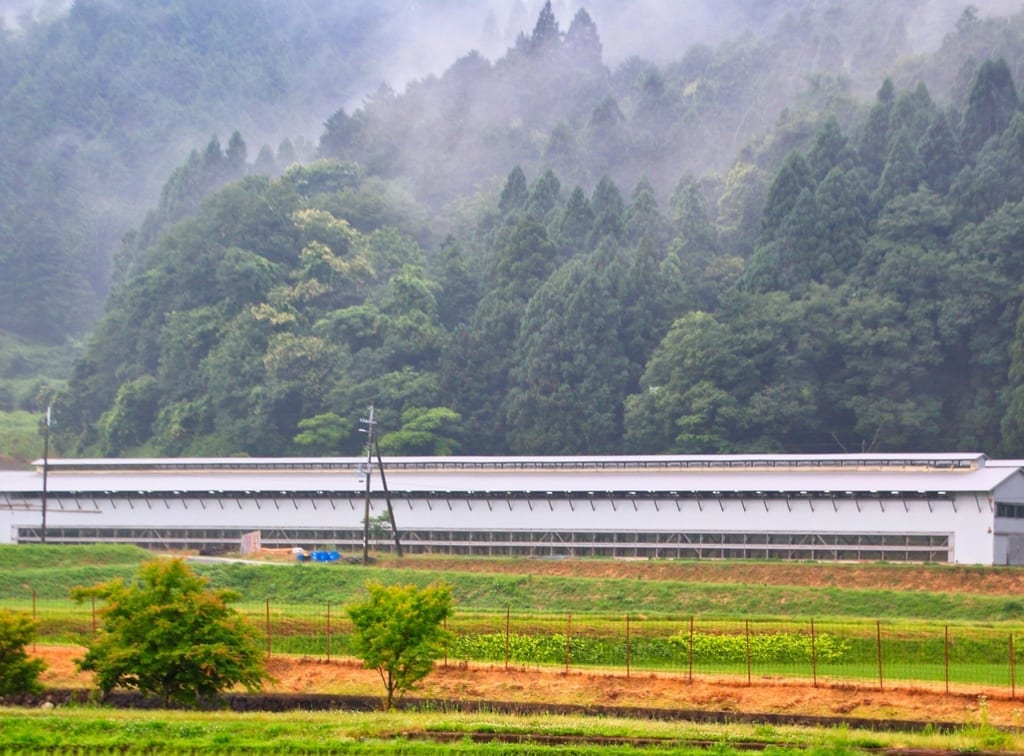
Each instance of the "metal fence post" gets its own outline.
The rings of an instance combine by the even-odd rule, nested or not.
[[[1009,635],[1010,672],[1011,692],[1011,699],[1015,698],[1015,654],[1013,632],[1011,631]]]
[[[817,668],[816,645],[816,636],[813,616],[810,620],[811,657],[812,669],[812,677],[813,687],[817,687]]]
[[[327,599],[326,616],[326,653],[327,661],[330,662],[331,658],[331,601]]]
[[[691,684],[693,681],[693,669],[694,647],[694,619],[691,615],[689,622],[688,672],[688,680]]]
[[[944,628],[944,667],[945,689],[946,696],[949,694],[950,672],[950,668],[949,649],[950,645],[949,640],[949,627],[947,624]]]
[[[746,656],[747,678],[748,687],[752,685],[751,664],[752,666],[751,654],[750,637],[749,620],[745,620],[745,634]]]
[[[565,672],[568,673],[570,668],[571,660],[571,649],[572,627],[572,614],[569,612],[567,620],[566,648],[565,659]]]
[[[627,680],[630,676],[631,659],[630,617],[628,613],[625,618],[626,628],[626,674]]]
[[[37,623],[37,595],[36,590],[32,588],[31,596],[32,598],[32,616],[33,624]],[[33,643],[32,647],[33,653],[37,653],[36,640],[37,633],[33,632]]]
[[[506,606],[504,649],[504,654],[505,670],[508,671],[510,662],[510,605]]]
[[[877,654],[878,666],[879,690],[884,690],[883,673],[883,661],[881,637],[881,622],[876,620],[876,636]]]
[[[266,639],[266,654],[269,659],[272,651],[270,611],[270,604],[269,599],[265,599],[265,617]]]

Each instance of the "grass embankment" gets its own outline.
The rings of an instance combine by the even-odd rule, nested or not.
[[[399,567],[308,564],[195,564],[214,586],[235,589],[243,599],[235,606],[267,634],[269,652],[323,658],[350,656],[351,629],[343,606],[362,592],[366,581],[427,583],[443,579],[452,585],[458,611],[447,625],[456,637],[448,652],[452,660],[528,665],[647,670],[698,674],[771,675],[797,679],[820,675],[841,680],[913,680],[1013,688],[1016,667],[1024,663],[1024,645],[1012,637],[1022,632],[1015,596],[962,592],[794,586],[782,584],[702,583],[632,578],[605,578],[482,572],[479,560],[467,561],[474,571],[439,569],[427,559],[422,570],[412,558]],[[0,605],[34,612],[39,621],[38,642],[80,645],[96,631],[96,608],[72,604],[67,598],[69,588],[115,577],[130,578],[150,553],[131,547],[0,546]],[[869,569],[893,587],[919,583],[914,577],[937,568],[877,565]],[[761,572],[782,583],[791,565],[764,563]],[[578,563],[579,570],[613,570],[615,561],[590,560]],[[538,562],[497,560],[495,567],[529,569]],[[850,566],[849,574],[864,582],[863,566]],[[737,573],[758,569],[748,563],[735,563]],[[979,579],[991,578],[992,570],[976,572]],[[962,578],[952,567],[946,577]],[[714,571],[728,580],[728,569]]]
[[[388,714],[316,713],[262,714],[116,711],[62,706],[60,712],[0,710],[0,752],[172,753],[375,752],[429,753],[507,751],[510,739],[525,738],[514,746],[517,753],[696,752],[738,753],[753,741],[777,753],[851,753],[873,748],[941,749],[949,751],[1024,750],[1023,737],[988,726],[984,719],[954,735],[865,733],[773,727],[724,727],[586,717],[519,717],[500,715],[392,712]],[[366,580],[425,583],[442,578],[454,586],[457,603],[469,622],[485,623],[505,610],[577,613],[580,619],[590,616],[597,639],[614,616],[647,612],[657,617],[707,613],[742,625],[744,614],[777,618],[831,615],[849,621],[866,617],[915,618],[921,626],[948,622],[952,615],[967,625],[1004,622],[1017,616],[1012,595],[943,594],[935,591],[842,589],[722,582],[706,583],[653,580],[638,577],[606,579],[509,573],[462,572],[456,569],[417,569],[415,559],[400,568],[341,565],[195,565],[217,585],[236,589],[250,602],[273,601],[277,615],[287,606],[303,612],[332,600],[337,607],[361,590]],[[0,546],[0,594],[5,604],[20,603],[34,590],[40,605],[65,603],[69,587],[130,575],[152,554],[132,547]],[[519,566],[528,572],[535,563],[523,562]]]
[[[503,753],[512,749],[517,753],[713,753],[725,756],[762,748],[774,754],[840,754],[899,749],[922,751],[971,752],[1024,749],[1024,737],[980,724],[952,734],[920,733],[882,733],[843,729],[796,728],[761,725],[700,725],[676,722],[564,716],[522,716],[395,711],[371,714],[350,712],[267,714],[222,712],[114,711],[86,707],[64,708],[57,712],[0,709],[0,746],[5,752],[106,753]]]
[[[875,589],[725,582],[692,582],[642,578],[598,578],[531,574],[530,560],[517,561],[521,573],[462,572],[456,569],[418,569],[414,558],[401,567],[285,563],[280,565],[194,564],[195,570],[209,579],[213,585],[238,591],[244,603],[270,601],[277,605],[321,607],[330,602],[338,607],[360,594],[367,580],[424,585],[440,579],[451,584],[459,611],[529,612],[687,617],[743,618],[892,619],[980,625],[1024,620],[1024,604],[1018,596],[980,594],[969,590],[949,592],[879,588]],[[153,555],[128,546],[0,546],[0,596],[6,599],[31,597],[32,590],[39,600],[66,600],[70,587],[133,574],[138,564]],[[786,565],[774,563],[770,567],[784,572]],[[943,567],[916,567],[920,570],[939,570]],[[893,566],[901,574],[912,568]]]

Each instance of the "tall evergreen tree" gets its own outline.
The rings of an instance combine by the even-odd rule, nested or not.
[[[554,172],[548,169],[536,180],[530,190],[526,205],[526,212],[539,221],[545,222],[550,214],[556,209],[559,201],[560,183]]]
[[[788,155],[776,176],[768,192],[763,210],[761,231],[759,242],[765,243],[774,239],[786,218],[792,213],[802,192],[814,189],[814,180],[806,158],[800,152],[794,152]]]
[[[877,188],[873,195],[874,204],[880,207],[895,197],[916,192],[925,177],[925,166],[918,152],[912,135],[908,129],[902,129],[895,135]]]
[[[820,226],[820,245],[815,266],[814,279],[834,286],[843,282],[848,274],[857,264],[869,235],[870,203],[858,171],[834,168],[818,186],[815,194]]]
[[[606,174],[599,181],[592,194],[590,201],[590,206],[594,216],[594,227],[587,246],[595,250],[605,237],[619,239],[623,231],[625,207],[623,199],[616,185]]]
[[[933,115],[930,123],[918,146],[918,151],[925,168],[924,181],[932,191],[943,194],[948,190],[954,178],[964,165],[963,153],[946,114],[937,110]]]
[[[512,213],[525,209],[529,196],[529,192],[525,175],[521,167],[517,165],[509,174],[507,178],[499,200],[498,210],[506,217]]]
[[[678,184],[671,198],[671,215],[679,254],[685,258],[695,259],[706,258],[717,255],[720,249],[716,231],[709,217],[706,204],[698,183],[691,178],[684,178]]]
[[[891,79],[886,78],[877,94],[876,99],[860,132],[858,142],[858,151],[868,172],[876,177],[880,176],[889,150],[890,118],[895,98],[895,87]]]
[[[577,11],[572,20],[565,36],[564,47],[568,63],[574,70],[593,71],[599,71],[602,64],[602,45],[597,28],[585,8],[581,7]]]
[[[980,66],[972,84],[961,120],[961,139],[968,156],[975,156],[987,140],[1003,131],[1020,107],[1019,97],[1008,65],[1004,59],[986,61]]]
[[[624,213],[623,225],[624,239],[627,243],[636,245],[645,237],[662,250],[667,244],[670,232],[667,222],[659,209],[653,186],[648,179],[644,178],[639,181],[634,189],[630,202]]]
[[[531,299],[525,310],[515,356],[514,384],[507,401],[512,452],[524,454],[565,454],[575,449],[588,454],[612,453],[620,448],[622,431],[621,408],[628,388],[629,364],[621,341],[622,301],[616,294],[617,282],[624,277],[624,270],[613,241],[607,238],[591,260],[574,259],[557,271]]]
[[[546,0],[541,10],[529,41],[529,49],[533,55],[547,55],[558,51],[561,43],[561,35],[558,23],[551,6],[550,0]]]
[[[578,255],[588,251],[588,243],[592,235],[595,218],[589,202],[581,188],[577,185],[573,190],[563,210],[561,218],[558,223],[557,234],[558,244],[561,249],[566,250],[570,257]]]
[[[835,117],[831,115],[818,131],[813,145],[807,156],[808,165],[815,181],[821,181],[834,168],[844,162],[850,162],[849,152],[846,139]]]

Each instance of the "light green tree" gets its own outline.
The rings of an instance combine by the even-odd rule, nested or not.
[[[0,695],[41,692],[43,688],[38,677],[45,667],[45,663],[39,659],[30,659],[25,648],[31,641],[38,624],[27,614],[4,609],[0,613]]]
[[[293,439],[293,443],[306,454],[315,455],[336,455],[341,453],[346,443],[353,434],[354,424],[346,418],[331,412],[327,412],[299,421],[298,426],[299,432]]]
[[[400,696],[429,674],[436,659],[442,655],[450,634],[442,625],[452,613],[451,587],[439,582],[420,589],[411,584],[386,586],[376,581],[366,583],[367,597],[350,604],[345,608],[354,625],[353,646],[355,653],[367,667],[378,670],[386,689],[385,710],[392,708],[396,693]]]
[[[267,678],[260,632],[227,605],[238,597],[231,591],[209,588],[206,579],[196,575],[182,559],[156,560],[142,565],[134,581],[127,583],[121,579],[72,589],[72,598],[79,601],[94,597],[106,602],[100,611],[103,624],[78,665],[81,670],[95,672],[98,686],[104,695],[116,688],[134,688],[147,695],[158,695],[165,706],[172,702],[194,705],[238,684],[256,691]]]
[[[409,407],[402,411],[402,429],[383,435],[380,441],[381,453],[397,455],[411,455],[447,456],[455,453],[459,447],[459,442],[452,437],[459,428],[461,417],[458,413],[446,407]]]

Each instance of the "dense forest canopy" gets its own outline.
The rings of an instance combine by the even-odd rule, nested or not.
[[[358,419],[372,403],[381,422],[384,454],[973,450],[1016,456],[1024,453],[1024,345],[1020,255],[1024,254],[1024,117],[1016,85],[1024,74],[1024,15],[984,18],[969,7],[952,23],[936,53],[907,55],[910,32],[885,4],[804,3],[778,14],[770,33],[688,48],[666,64],[632,56],[610,68],[596,12],[578,6],[566,19],[547,2],[513,44],[492,60],[475,51],[398,91],[383,85],[361,103],[326,117],[314,161],[248,149],[242,131],[195,149],[169,177],[155,206],[118,249],[112,293],[55,408],[57,446],[67,454],[355,454],[361,450]]]

